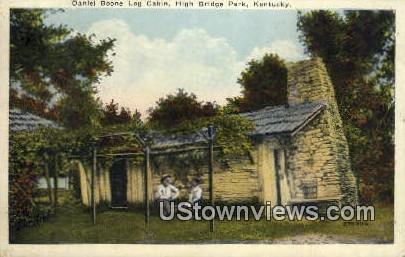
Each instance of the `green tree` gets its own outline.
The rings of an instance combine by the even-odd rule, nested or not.
[[[133,123],[142,124],[141,118],[141,114],[136,110],[134,114],[127,108],[123,107],[122,106],[119,112],[119,104],[114,102],[113,98],[110,103],[105,105],[103,109],[103,115],[102,122],[103,126],[109,125],[126,124]]]
[[[164,98],[160,98],[155,107],[150,109],[150,113],[148,125],[154,129],[158,129],[160,133],[173,135],[174,134],[188,135],[193,134],[212,124],[216,130],[215,143],[220,149],[222,157],[227,157],[245,155],[253,146],[248,134],[254,127],[252,122],[233,113],[229,108],[221,107],[210,102],[202,102],[198,100],[195,94],[186,92],[182,89],[178,89],[177,94],[169,94]]]
[[[287,103],[287,69],[283,60],[278,57],[280,56],[273,54],[267,54],[260,60],[252,60],[248,63],[248,67],[242,72],[238,82],[242,87],[242,97],[232,98],[234,99],[228,99],[229,107],[235,111],[250,111],[259,109],[266,106],[279,105]]]
[[[148,121],[151,126],[157,128],[163,128],[168,129],[178,127],[191,121],[194,121],[204,117],[211,117],[215,115],[218,107],[214,103],[208,102],[199,102],[196,95],[192,93],[188,93],[183,89],[179,89],[175,94],[170,94],[165,97],[158,100],[155,107],[149,109],[149,117]]]
[[[10,85],[11,107],[18,107],[24,109],[32,108],[31,110],[39,115],[58,120],[67,127],[75,128],[79,125],[82,126],[93,125],[88,117],[89,113],[70,110],[66,104],[73,105],[81,105],[86,111],[91,109],[90,113],[94,113],[101,108],[94,101],[82,101],[87,93],[87,98],[94,98],[96,91],[95,85],[99,83],[101,75],[111,75],[113,69],[112,64],[107,55],[114,45],[114,39],[95,40],[94,35],[75,34],[70,28],[62,25],[58,26],[48,25],[44,22],[45,18],[55,12],[38,9],[12,9],[10,15]],[[75,113],[76,118],[80,120],[80,124],[76,122],[72,123],[71,113]],[[66,112],[69,116],[63,116]]]
[[[309,55],[321,57],[325,63],[334,85],[338,104],[344,123],[345,132],[349,142],[351,155],[354,169],[360,179],[362,190],[361,195],[365,201],[378,198],[383,200],[392,201],[393,197],[394,159],[393,135],[394,131],[394,74],[395,38],[394,13],[390,11],[347,11],[342,14],[329,11],[314,11],[298,14],[298,29],[300,33],[300,39]],[[365,194],[370,191],[371,195]]]
[[[58,114],[57,118],[63,127],[67,128],[76,129],[99,126],[102,115],[102,104],[100,100],[94,96],[95,92],[88,92],[89,89],[93,91],[92,87],[87,90],[84,89],[75,91],[57,101],[54,108],[57,110]]]

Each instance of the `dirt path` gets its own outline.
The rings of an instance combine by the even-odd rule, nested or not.
[[[277,244],[381,244],[394,243],[386,240],[377,239],[353,238],[338,236],[331,235],[311,234],[307,234],[305,235],[300,235],[289,237],[274,240],[272,243]]]

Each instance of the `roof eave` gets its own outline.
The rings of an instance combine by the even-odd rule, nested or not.
[[[291,136],[294,136],[305,127],[309,123],[314,119],[324,110],[326,106],[324,105],[322,105],[318,110],[313,113],[300,125],[291,132]]]

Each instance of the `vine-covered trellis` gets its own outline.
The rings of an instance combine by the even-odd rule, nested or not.
[[[95,198],[95,176],[97,172],[98,160],[101,157],[106,157],[113,158],[118,156],[122,157],[123,156],[129,157],[142,156],[144,159],[144,193],[145,215],[145,227],[146,231],[149,231],[150,217],[150,205],[151,199],[149,199],[149,192],[150,188],[149,181],[151,177],[151,156],[170,153],[169,154],[182,152],[199,151],[207,151],[208,155],[206,162],[208,166],[209,182],[209,201],[211,206],[214,206],[214,190],[213,186],[214,174],[213,164],[214,160],[214,146],[215,130],[213,125],[208,126],[206,135],[201,132],[196,132],[203,136],[207,146],[192,146],[182,147],[178,149],[158,150],[153,150],[153,138],[142,137],[136,132],[131,132],[111,133],[98,136],[92,145],[92,158],[91,181],[90,185],[91,187],[91,198],[92,220],[95,226],[97,219],[97,210]],[[141,151],[130,151],[114,153],[98,153],[98,146],[96,142],[108,138],[118,137],[116,136],[132,136],[141,147]],[[211,220],[210,225],[210,231],[214,232],[214,220]],[[72,155],[71,158],[80,158],[82,157]]]
[[[154,158],[160,155],[180,157],[191,163],[195,162],[195,166],[199,163],[206,164],[214,158],[212,152],[214,148],[214,126],[215,128],[215,139],[216,159],[231,155],[237,155],[248,152],[251,146],[248,133],[253,127],[251,122],[236,115],[221,114],[209,120],[205,120],[186,131],[177,132],[169,131],[152,131],[146,126],[114,126],[102,128],[85,128],[78,130],[67,130],[59,127],[55,128],[40,128],[30,131],[14,132],[10,134],[9,170],[10,208],[10,224],[12,229],[31,225],[44,220],[51,214],[57,211],[60,204],[57,187],[59,176],[73,175],[72,160],[79,160],[92,168],[95,176],[100,163],[105,167],[113,163],[115,157],[123,157],[138,164],[141,160],[145,165],[145,170],[150,171],[145,175],[150,175],[151,165],[160,158]],[[204,139],[195,144],[191,144],[175,147],[160,147],[153,143],[160,137],[188,135],[197,134]],[[44,203],[38,204],[36,194],[45,192],[50,204]],[[38,179],[42,175],[45,179],[47,186],[46,191],[38,190]],[[145,224],[149,224],[149,206],[145,206]],[[93,222],[96,223],[97,210],[94,203],[92,207]],[[80,183],[71,183],[78,198]],[[210,176],[208,181],[211,186],[211,204],[213,204],[212,189],[213,176]],[[92,202],[96,198],[93,191]],[[121,133],[116,131],[131,131]],[[145,205],[151,202],[145,200]],[[144,180],[147,184],[150,179]],[[51,185],[53,179],[53,189]],[[151,185],[146,185],[150,189]]]

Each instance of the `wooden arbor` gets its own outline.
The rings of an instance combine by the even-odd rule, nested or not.
[[[135,137],[135,138],[142,147],[142,152],[132,152],[112,154],[98,154],[96,144],[92,144],[92,159],[91,182],[91,197],[92,219],[94,225],[96,224],[97,212],[95,197],[95,175],[97,171],[97,158],[103,156],[144,156],[144,173],[145,183],[144,192],[145,214],[145,228],[148,234],[149,231],[150,217],[150,204],[151,200],[149,196],[150,187],[149,182],[151,174],[150,164],[151,156],[166,153],[171,153],[174,151],[152,151],[150,143],[147,140],[136,133],[130,132],[124,133],[114,133],[100,136],[99,138],[112,137],[116,136],[131,135]],[[215,133],[214,128],[211,124],[207,129],[207,135],[197,132],[202,135],[207,143],[207,147],[194,147],[190,149],[186,148],[181,151],[204,150],[208,151],[208,157],[207,161],[209,174],[209,197],[210,205],[214,207],[214,190],[213,186],[214,172],[213,168],[214,156],[213,152],[214,150],[214,143]],[[214,220],[211,220],[210,225],[210,232],[214,232]]]

